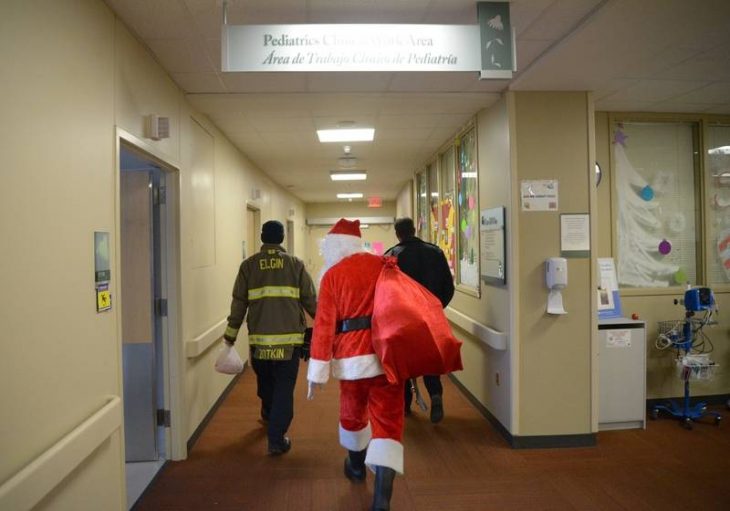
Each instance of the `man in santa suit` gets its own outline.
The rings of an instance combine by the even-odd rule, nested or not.
[[[403,474],[403,447],[402,443],[404,398],[401,383],[389,384],[373,348],[370,329],[376,282],[383,266],[383,258],[366,252],[363,248],[358,220],[350,221],[341,218],[326,235],[321,247],[325,262],[320,285],[318,306],[311,346],[311,356],[308,368],[309,400],[317,386],[328,381],[330,373],[340,381],[340,414],[339,437],[341,445],[349,451],[344,464],[344,473],[352,482],[365,481],[367,464],[375,473],[374,496],[372,510],[389,510],[395,472]]]

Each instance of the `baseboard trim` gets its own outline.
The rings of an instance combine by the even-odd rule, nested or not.
[[[480,402],[467,389],[452,373],[448,376],[466,398],[480,413],[501,435],[513,449],[563,448],[588,447],[593,447],[597,445],[597,437],[596,433],[565,435],[517,436],[511,434],[497,418]]]
[[[193,433],[187,441],[187,452],[189,453],[213,416],[219,407],[233,388],[239,379],[246,370],[248,366],[248,361],[245,361],[243,371],[232,379],[216,401]]]

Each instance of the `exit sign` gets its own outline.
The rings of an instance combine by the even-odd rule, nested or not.
[[[369,197],[368,200],[368,207],[373,208],[377,208],[382,207],[382,198],[378,197]]]

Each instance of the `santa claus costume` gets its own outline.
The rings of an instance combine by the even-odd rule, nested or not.
[[[366,252],[363,248],[358,219],[352,222],[342,218],[329,231],[322,244],[325,266],[320,284],[317,312],[315,319],[308,370],[310,399],[315,387],[328,381],[330,373],[340,381],[340,416],[339,435],[341,445],[349,451],[345,462],[345,474],[351,481],[364,481],[367,466],[375,472],[375,491],[372,510],[388,510],[395,473],[403,473],[403,447],[402,443],[404,398],[401,383],[388,383],[383,368],[373,349],[370,326],[376,283],[384,264],[383,258]]]

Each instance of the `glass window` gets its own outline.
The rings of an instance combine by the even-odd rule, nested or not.
[[[697,145],[696,125],[689,123],[653,123],[625,122],[612,125],[612,134],[617,215],[617,273],[620,286],[642,288],[697,284],[697,234],[696,165],[695,153]]]
[[[428,240],[433,243],[437,243],[439,222],[439,214],[438,210],[439,198],[438,175],[435,164],[431,164],[427,166],[428,183],[429,203],[430,212],[429,217],[429,232],[430,232]]]
[[[446,256],[449,266],[453,275],[455,271],[455,237],[456,223],[455,198],[455,187],[454,182],[455,168],[454,147],[452,146],[445,152],[440,155],[440,176],[441,192],[439,201],[440,211],[440,221],[438,231],[437,245],[441,248]]]
[[[477,167],[476,130],[472,128],[461,137],[458,152],[458,172],[457,177],[458,203],[458,227],[459,237],[458,241],[459,257],[458,283],[474,288],[478,293],[479,287],[479,219]]]
[[[417,207],[416,222],[416,235],[423,240],[429,240],[429,205],[427,181],[427,174],[425,171],[417,174],[416,177],[416,186],[417,194],[416,203]]]
[[[730,126],[708,126],[706,143],[707,153],[706,179],[707,185],[707,203],[709,203],[707,228],[708,284],[730,283]]]

